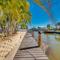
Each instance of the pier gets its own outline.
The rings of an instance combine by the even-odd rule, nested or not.
[[[53,34],[60,34],[60,32],[54,31],[44,31],[44,33]]]
[[[39,47],[37,43],[30,33],[27,33],[22,42],[21,45],[14,58],[14,60],[48,60],[48,59],[47,55],[46,55],[41,47]]]

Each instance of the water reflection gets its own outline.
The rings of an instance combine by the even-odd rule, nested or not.
[[[48,55],[50,60],[60,60],[60,34],[43,34],[42,32],[42,42],[43,42],[48,45],[48,47],[46,51],[47,56]],[[35,32],[35,38],[37,39],[38,34],[39,33]]]
[[[60,39],[60,34],[55,34],[55,38],[59,43]]]

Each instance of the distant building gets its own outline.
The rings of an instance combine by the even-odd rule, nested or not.
[[[56,25],[56,29],[60,30],[60,23],[59,21]]]

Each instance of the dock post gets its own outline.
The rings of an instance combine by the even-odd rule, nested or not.
[[[34,31],[32,31],[32,37],[34,37]]]
[[[38,31],[38,45],[40,48],[41,44],[41,33],[42,32]]]

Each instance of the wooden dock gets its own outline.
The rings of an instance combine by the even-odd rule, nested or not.
[[[54,31],[44,31],[44,33],[53,34],[60,34],[60,32]]]
[[[27,33],[27,34],[22,42],[21,46],[20,47],[15,56],[14,60],[48,60],[47,54],[46,56],[44,52],[40,47],[38,47],[37,43],[33,37],[32,37],[30,33]]]

